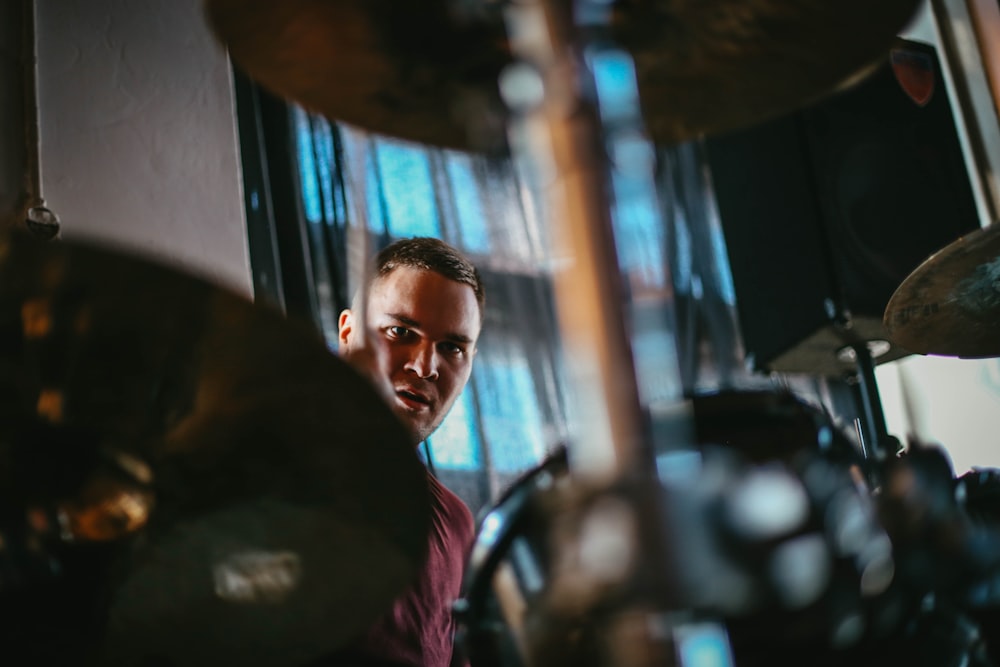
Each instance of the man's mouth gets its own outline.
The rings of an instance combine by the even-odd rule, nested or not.
[[[396,389],[396,395],[399,401],[406,407],[411,410],[422,410],[430,407],[430,399],[425,395],[410,389]]]

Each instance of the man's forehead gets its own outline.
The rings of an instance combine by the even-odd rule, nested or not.
[[[425,324],[425,319],[449,320],[460,330],[455,333],[473,340],[478,337],[482,315],[474,290],[469,284],[454,280],[435,271],[413,267],[397,267],[392,271],[376,278],[372,281],[369,297],[373,316],[389,315],[418,324]]]

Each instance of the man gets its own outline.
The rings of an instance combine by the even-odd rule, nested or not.
[[[448,244],[433,238],[414,238],[393,243],[377,255],[364,309],[367,330],[356,314],[357,308],[342,311],[339,320],[339,341],[341,354],[380,385],[397,417],[408,427],[416,446],[437,429],[464,388],[470,376],[483,317],[484,293],[479,274],[469,261]],[[475,534],[471,513],[460,499],[429,475],[432,505],[432,525],[426,562],[415,584],[396,601],[391,611],[373,626],[359,644],[344,651],[343,661],[367,665],[411,665],[415,667],[448,667],[452,657],[454,627],[451,605],[460,593],[464,563]]]

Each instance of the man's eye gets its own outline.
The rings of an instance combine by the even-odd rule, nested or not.
[[[456,344],[455,343],[440,343],[439,349],[443,352],[441,353],[457,356],[464,354],[464,348]]]
[[[387,328],[387,332],[391,338],[405,338],[409,336],[411,332],[406,327],[400,326],[391,326]]]

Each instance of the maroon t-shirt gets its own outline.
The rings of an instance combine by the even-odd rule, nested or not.
[[[474,537],[474,526],[471,513],[463,501],[428,474],[431,502],[432,516],[428,556],[416,582],[396,600],[391,610],[374,624],[358,642],[332,656],[332,660],[322,664],[391,667],[448,667],[452,656],[455,628],[452,606],[460,594],[464,565]]]

